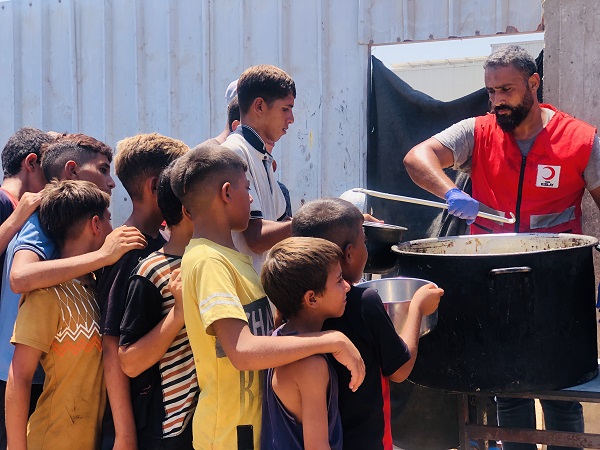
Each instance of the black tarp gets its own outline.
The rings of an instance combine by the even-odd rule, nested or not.
[[[413,184],[402,162],[407,152],[415,145],[462,119],[484,114],[488,111],[488,95],[484,88],[462,98],[449,102],[442,102],[412,88],[390,70],[377,58],[371,57],[372,75],[369,105],[369,136],[367,158],[367,187],[378,191],[445,202]],[[403,237],[408,240],[445,235],[465,234],[466,230],[465,222],[448,215],[444,210],[435,208],[385,200],[369,197],[368,204],[373,209],[374,215],[388,223],[404,226],[409,230]],[[459,188],[470,191],[470,182],[468,176],[449,169],[447,173],[456,183]],[[440,83],[446,82],[441,78]]]

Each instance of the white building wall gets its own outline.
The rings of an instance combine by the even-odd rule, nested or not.
[[[0,140],[4,142],[17,128],[28,125],[50,130],[88,133],[114,146],[119,139],[141,132],[155,131],[183,140],[192,146],[219,133],[225,124],[225,87],[249,65],[268,63],[282,67],[296,80],[298,92],[295,110],[296,122],[275,148],[279,177],[290,189],[294,209],[304,200],[334,195],[364,183],[367,138],[366,117],[369,61],[369,45],[408,40],[494,34],[512,26],[521,31],[535,31],[542,17],[540,0],[401,0],[5,0],[0,3]],[[130,203],[121,186],[113,194],[113,223],[120,224],[129,213]]]

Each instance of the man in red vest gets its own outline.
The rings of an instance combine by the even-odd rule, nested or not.
[[[538,103],[537,96],[540,80],[535,61],[525,50],[518,46],[512,45],[497,49],[484,63],[486,88],[489,94],[491,114],[463,120],[414,147],[405,157],[404,163],[410,176],[417,185],[447,200],[449,213],[466,220],[472,234],[485,233],[520,232],[581,233],[581,199],[586,188],[600,208],[600,142],[594,127],[571,117],[549,105]],[[572,402],[541,401],[548,430],[583,431],[582,405]],[[533,400],[498,398],[498,418],[501,426],[535,428]],[[514,212],[516,216],[515,224],[501,224],[477,217],[479,202],[503,213]],[[472,180],[472,197],[458,189],[442,170],[448,167],[468,172]],[[504,450],[527,450],[537,448],[532,444],[503,443]]]

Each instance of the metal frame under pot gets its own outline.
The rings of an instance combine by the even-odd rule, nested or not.
[[[599,245],[597,239],[587,236],[564,234],[498,234],[428,239],[405,242],[393,247],[398,256],[399,275],[432,280],[445,290],[438,312],[438,325],[431,333],[420,340],[419,353],[410,380],[423,386],[457,392],[524,392],[534,390],[554,390],[583,383],[598,374],[597,332],[592,247]]]

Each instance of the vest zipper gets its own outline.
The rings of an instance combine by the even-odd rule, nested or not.
[[[527,156],[522,156],[521,166],[519,179],[518,192],[516,206],[516,218],[514,231],[518,234],[520,227],[520,210],[522,198],[522,190],[524,178],[526,163]]]

